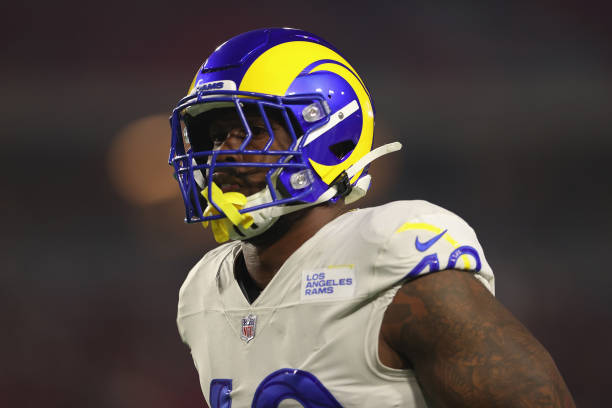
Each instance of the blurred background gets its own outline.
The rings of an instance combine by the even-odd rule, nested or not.
[[[243,31],[268,26],[292,26],[312,31],[334,43],[357,69],[373,94],[377,113],[377,144],[400,139],[406,148],[373,166],[373,192],[361,206],[401,199],[425,199],[457,212],[476,230],[497,278],[497,296],[551,352],[580,407],[603,407],[612,382],[608,367],[612,361],[612,273],[607,270],[612,246],[612,189],[608,171],[612,157],[612,41],[611,8],[606,3],[570,1],[508,2],[409,1],[205,2],[151,0],[147,2],[14,2],[2,6],[0,84],[0,161],[2,166],[0,304],[0,407],[199,407],[203,400],[189,352],[179,339],[175,323],[178,290],[190,267],[214,244],[209,231],[183,223],[184,210],[167,160],[170,136],[167,118],[207,55],[223,41]]]

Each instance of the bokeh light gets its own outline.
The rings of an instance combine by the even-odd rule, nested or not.
[[[108,169],[111,181],[118,194],[133,206],[144,206],[162,203],[166,201],[181,199],[177,184],[173,181],[172,176],[173,171],[167,163],[169,152],[169,144],[170,133],[167,115],[159,114],[142,118],[129,123],[116,134],[108,152]]]

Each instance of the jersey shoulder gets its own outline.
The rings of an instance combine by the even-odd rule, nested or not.
[[[397,233],[410,229],[418,223],[436,223],[441,226],[449,223],[455,224],[455,228],[464,228],[473,231],[459,216],[439,206],[423,200],[403,200],[388,203],[380,206],[354,210],[349,213],[355,213],[351,219],[346,219],[345,224],[351,223],[360,230],[360,235],[373,243],[384,245]]]
[[[385,205],[364,210],[364,224],[365,234],[376,238],[379,244],[378,253],[375,263],[375,272],[379,281],[402,282],[425,274],[447,269],[459,269],[473,272],[493,292],[493,274],[484,256],[483,250],[473,229],[461,217],[446,209],[423,200],[413,200],[411,201],[395,201]]]

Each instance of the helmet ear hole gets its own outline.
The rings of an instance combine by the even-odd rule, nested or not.
[[[330,151],[340,160],[342,160],[348,154],[353,151],[356,145],[352,140],[346,140],[334,144],[329,147]]]

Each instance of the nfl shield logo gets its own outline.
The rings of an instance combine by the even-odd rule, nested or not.
[[[249,315],[241,319],[242,324],[241,331],[241,339],[248,343],[249,341],[253,339],[255,335],[256,323],[257,317],[253,315],[249,314]]]

